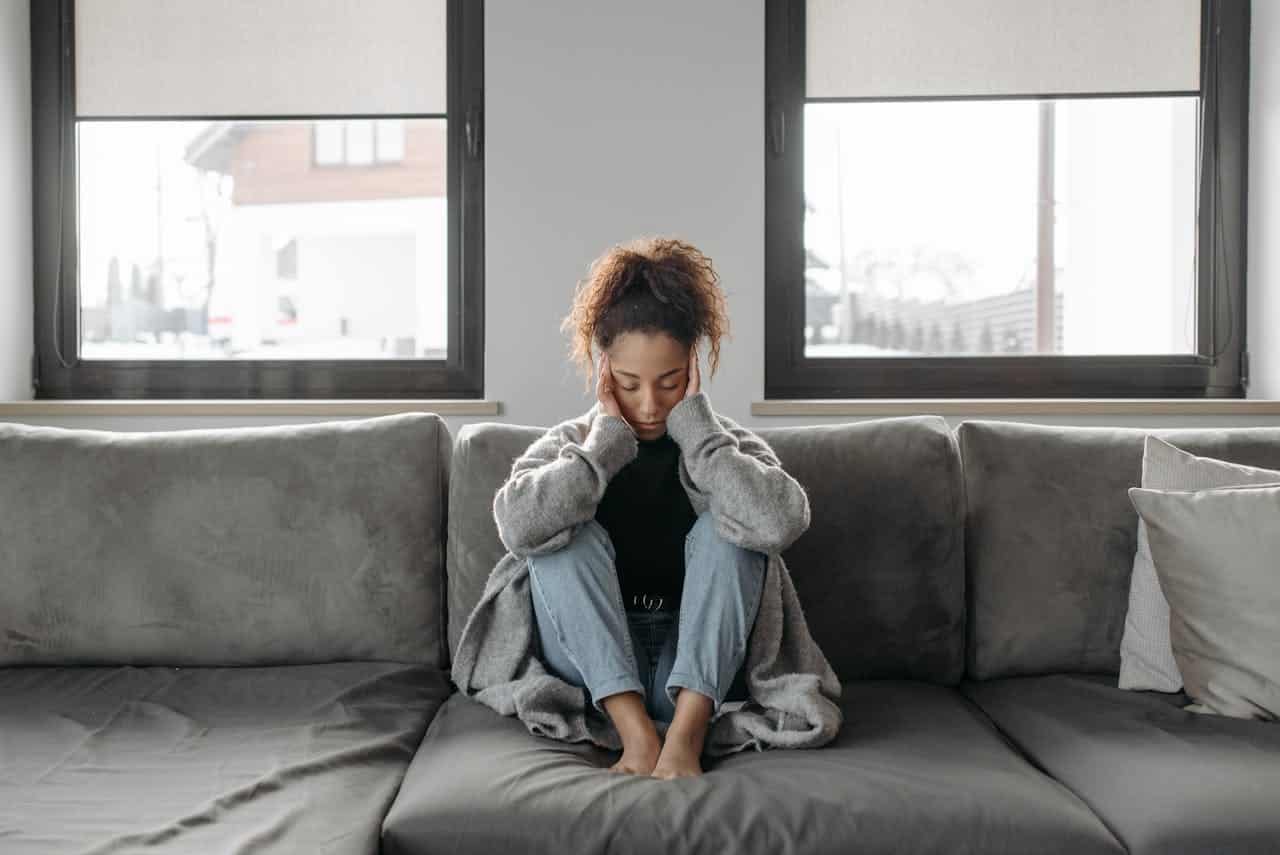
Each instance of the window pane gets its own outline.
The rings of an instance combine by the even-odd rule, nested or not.
[[[343,129],[341,123],[329,121],[327,122],[315,122],[314,127],[315,163],[323,165],[333,165],[342,163],[344,158],[343,147]]]
[[[950,355],[1010,353],[1138,354],[1195,353],[1195,231],[1196,97],[982,101],[978,100],[816,103],[805,104],[806,357]],[[1047,347],[1037,340],[1037,311],[1052,312]],[[1040,289],[1040,248],[1053,263]],[[1040,207],[1054,216],[1041,235],[1036,216]],[[1054,155],[1041,161],[1042,133]]]
[[[367,165],[373,163],[373,122],[368,120],[349,120],[346,124],[346,163],[353,165]]]
[[[397,162],[404,159],[404,120],[392,119],[394,120],[379,120],[375,122],[376,150],[376,159],[380,162]]]
[[[276,250],[276,277],[283,279],[297,279],[297,241],[292,239]]]
[[[79,162],[79,288],[81,311],[81,353],[84,359],[249,359],[446,358],[447,222],[445,120],[406,120],[404,133],[414,139],[414,158],[379,171],[318,168],[312,160],[312,124],[318,141],[344,122],[276,121],[251,122],[87,121],[77,123]]]

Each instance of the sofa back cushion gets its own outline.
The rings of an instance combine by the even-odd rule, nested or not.
[[[764,428],[754,431],[773,448],[784,468],[805,488],[810,500],[811,526],[783,555],[804,609],[809,629],[841,679],[910,678],[945,684],[957,683],[963,671],[964,597],[962,476],[954,436],[943,419],[936,416],[911,416],[832,425]],[[492,501],[516,459],[546,429],[488,422],[464,425],[455,441],[448,535],[449,648],[452,652],[495,564],[505,555],[492,515]]]
[[[450,440],[446,424],[434,413],[410,413],[367,419],[298,425],[138,433],[0,424],[0,665],[108,664],[157,665],[261,665],[380,660],[439,665],[443,660],[443,546]]]
[[[1119,673],[1119,655],[1136,544],[1138,517],[1126,490],[1140,485],[1145,435],[1149,433],[1191,453],[1262,468],[1280,468],[1280,427],[1147,429],[1122,427],[1057,426],[973,419],[956,427],[966,480],[967,511],[966,534],[968,609],[967,677],[979,679],[1064,672]]]

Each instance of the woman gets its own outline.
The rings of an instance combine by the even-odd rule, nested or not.
[[[452,673],[457,686],[505,714],[516,712],[534,732],[621,745],[623,754],[610,771],[668,778],[698,775],[710,723],[717,728],[716,754],[765,745],[806,747],[830,741],[840,725],[839,682],[808,633],[788,575],[778,555],[809,526],[808,497],[759,437],[713,411],[700,382],[697,344],[704,335],[709,339],[713,372],[727,320],[717,274],[701,251],[680,240],[654,238],[612,248],[593,264],[562,327],[573,333],[572,358],[590,371],[593,346],[602,351],[593,410],[550,429],[520,456],[493,501],[494,520],[510,558],[496,568],[460,639]],[[537,666],[517,660],[526,622]],[[565,713],[563,685],[581,690],[580,709]],[[607,715],[618,740],[592,724],[591,710]],[[531,620],[521,612],[523,596],[501,594],[527,586]],[[722,711],[728,701],[747,701],[742,710]],[[559,686],[537,681],[538,671],[551,675]]]
[[[697,341],[706,334],[715,357],[726,325],[725,301],[710,261],[695,248],[676,240],[655,240],[615,249],[597,261],[564,325],[574,332],[575,356],[589,358],[593,342],[603,352],[595,391],[601,411],[628,424],[636,437],[637,455],[609,483],[593,518],[562,551],[529,558],[540,646],[547,668],[573,684],[585,686],[610,715],[625,748],[611,770],[664,778],[700,775],[699,757],[711,714],[725,700],[746,700],[744,655],[763,584],[768,556],[730,543],[716,533],[708,510],[702,527],[678,476],[681,448],[667,430],[667,416],[678,404],[700,393]],[[686,561],[695,570],[685,601]],[[661,742],[652,717],[669,725]]]

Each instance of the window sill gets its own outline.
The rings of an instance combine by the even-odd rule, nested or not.
[[[752,416],[817,417],[851,417],[916,415],[920,414],[974,416],[1027,415],[1280,415],[1280,400],[1213,398],[1179,399],[1099,399],[1055,398],[983,399],[955,398],[897,399],[814,399],[753,401],[750,408]],[[500,402],[480,399],[230,399],[222,400],[140,399],[46,400],[0,401],[0,419],[53,416],[342,416],[370,417],[405,412],[431,412],[444,416],[498,416]]]
[[[752,401],[750,415],[801,417],[886,416],[927,414],[949,416],[1048,415],[1280,415],[1280,399],[1207,398],[1167,399],[1082,398],[906,398],[902,399],[821,399]]]
[[[0,419],[11,418],[55,416],[347,416],[369,417],[407,412],[430,412],[445,416],[487,416],[499,414],[498,401],[475,399],[270,399],[177,400],[127,399],[63,400],[43,399],[24,401],[0,401]]]

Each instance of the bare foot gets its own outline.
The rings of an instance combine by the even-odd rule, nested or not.
[[[628,773],[639,775],[648,775],[653,771],[658,760],[662,744],[655,731],[652,735],[652,740],[647,736],[639,736],[629,741],[624,740],[623,754],[617,762],[608,768],[612,772]]]
[[[612,772],[647,775],[652,771],[657,761],[661,747],[661,742],[653,722],[648,716],[639,693],[632,691],[625,691],[605,698],[602,702],[613,721],[623,744],[623,753],[620,759],[607,769]]]
[[[680,777],[694,777],[702,774],[700,759],[714,702],[710,697],[682,687],[676,697],[674,717],[666,732],[660,755],[651,775],[656,778],[669,779]]]
[[[680,734],[669,731],[656,764],[651,773],[652,778],[671,779],[681,777],[696,777],[703,773],[700,763],[702,740],[689,738]]]

